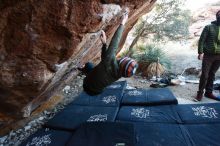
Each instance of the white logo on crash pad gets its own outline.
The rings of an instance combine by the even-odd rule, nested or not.
[[[107,104],[111,103],[115,103],[116,101],[116,97],[114,96],[105,96],[107,97],[103,97],[102,101],[106,103]]]
[[[129,90],[128,95],[133,96],[138,96],[144,94],[142,92],[137,90],[132,90],[134,91],[130,91]]]
[[[46,146],[51,143],[50,135],[52,134],[47,134],[49,135],[45,135],[41,137],[35,137],[33,138],[31,144],[29,141],[26,146]]]
[[[105,121],[107,120],[107,114],[101,115],[103,114],[97,114],[99,115],[94,115],[90,117],[87,121],[88,122],[92,122]]]
[[[192,108],[192,110],[193,110],[195,115],[198,116],[204,117],[207,118],[219,118],[217,116],[218,114],[214,108],[202,106],[198,106],[200,107]]]
[[[114,88],[112,89],[120,88],[121,87],[120,83],[119,85],[111,85],[107,88]]]
[[[135,108],[137,109],[132,109],[131,115],[132,115],[138,118],[146,118],[150,115],[149,114],[150,111],[146,109],[142,108]]]

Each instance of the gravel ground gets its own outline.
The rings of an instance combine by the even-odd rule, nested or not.
[[[66,85],[63,89],[60,94],[61,94],[65,97],[63,101],[57,105],[52,109],[43,111],[36,119],[34,119],[26,124],[23,128],[16,130],[12,130],[9,134],[2,137],[0,137],[0,146],[19,146],[23,140],[27,139],[27,137],[34,133],[39,129],[43,127],[41,126],[50,119],[53,118],[56,113],[61,110],[69,103],[74,100],[74,99],[82,90],[82,79],[85,77],[81,76],[77,76],[77,78],[72,81],[70,85]]]

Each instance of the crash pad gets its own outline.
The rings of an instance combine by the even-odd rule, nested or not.
[[[220,122],[220,104],[218,103],[207,103],[205,104],[185,104],[176,106],[175,109],[179,116],[180,116],[182,123],[194,124],[197,123],[216,123]]]
[[[117,116],[117,120],[120,121],[134,121],[138,122],[159,123],[180,123],[180,119],[179,117],[174,110],[172,105],[164,105],[160,106],[123,106],[121,107]]]
[[[167,88],[157,88],[155,89],[135,89],[125,90],[124,94],[122,98],[122,105],[148,105],[146,106],[153,105],[162,105],[177,104],[178,102],[176,98],[171,91]]]
[[[186,135],[186,133],[184,133],[179,125],[179,124],[160,123],[147,123],[137,122],[133,125],[135,125],[136,136],[137,142],[135,146],[191,146],[191,143],[189,139]]]
[[[85,123],[83,124],[75,130],[71,139],[68,143],[67,146],[135,146],[135,137],[134,128],[133,124],[128,123],[110,122],[97,122],[95,123]]]
[[[220,134],[220,123],[209,123],[207,124],[186,124],[184,125],[186,132],[184,133],[188,133],[188,136],[191,140],[193,144],[193,145],[200,146],[219,146],[220,142],[220,138],[219,140]]]
[[[125,90],[124,94],[123,95],[121,104],[124,105],[148,105],[147,92],[147,90],[145,89],[132,89],[128,90]]]
[[[69,107],[68,107],[63,110],[57,114],[45,124],[45,127],[56,129],[67,130],[74,130],[78,126],[83,123],[86,122],[98,122],[115,121],[116,116],[118,112],[119,107],[108,107],[90,106],[84,106],[77,105]]]
[[[82,105],[99,106],[120,106],[120,104],[124,90],[126,86],[126,81],[118,81],[116,82],[115,82],[109,86],[105,88],[101,94],[93,96],[88,95],[87,93],[83,91],[79,96],[77,96],[75,100],[67,106],[78,105]]]
[[[178,102],[176,98],[172,92],[169,88],[159,88],[155,89],[150,89],[146,92],[148,93],[147,95],[148,99],[147,97],[149,105],[165,105],[174,104],[178,104]]]
[[[30,136],[29,135],[28,139],[21,143],[20,146],[66,146],[66,144],[70,138],[71,138],[72,134],[71,132],[58,130],[54,130],[47,128],[42,128]]]

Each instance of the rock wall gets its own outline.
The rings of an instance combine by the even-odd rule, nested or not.
[[[192,12],[192,16],[193,22],[189,29],[190,33],[190,37],[191,39],[196,37],[200,37],[201,33],[203,29],[206,25],[211,24],[211,22],[216,20],[216,14],[220,8],[220,6],[207,6],[203,8],[201,8],[198,10],[194,12]]]
[[[109,42],[119,24],[120,18],[124,9],[129,9],[129,19],[124,32],[120,45],[121,47],[129,31],[136,22],[138,18],[150,11],[156,0],[68,0],[1,0],[0,3],[0,86],[2,93],[0,97],[2,102],[16,108],[17,113],[23,110],[27,115],[49,97],[61,83],[68,79],[67,74],[73,77],[78,73],[73,67],[84,64],[87,60],[99,61],[101,43],[99,38],[101,28],[105,31]],[[0,108],[0,112],[5,110]]]

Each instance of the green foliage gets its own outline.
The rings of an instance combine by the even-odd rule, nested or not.
[[[160,48],[155,46],[156,45],[151,44],[149,45],[143,46],[139,46],[138,49],[142,52],[144,53],[134,55],[134,58],[139,62],[146,62],[148,64],[155,62],[157,62],[157,61],[159,57],[159,62],[168,69],[172,68],[171,67],[171,63],[165,52]]]
[[[152,39],[155,41],[160,41],[179,40],[188,37],[189,35],[188,27],[189,27],[191,19],[190,18],[190,11],[180,9],[183,5],[183,1],[179,0],[158,0],[157,3],[154,8],[147,16],[143,17],[137,25],[136,24],[134,36],[136,36],[141,33],[141,38],[148,39]]]
[[[158,41],[163,40],[178,40],[186,38],[190,35],[189,34],[188,28],[190,24],[190,21],[186,21],[190,19],[190,14],[185,11],[176,11],[168,15],[168,16],[170,20],[163,23],[164,24],[155,25],[154,27],[155,29],[154,40]]]
[[[151,12],[141,18],[135,26],[135,30],[133,34],[134,38],[134,39],[129,47],[129,55],[133,55],[134,49],[136,49],[136,45],[139,40],[143,40],[145,43],[150,42],[156,42],[163,43],[169,41],[185,40],[189,35],[189,31],[190,21],[191,23],[190,11],[181,9],[184,3],[184,1],[180,0],[157,0],[157,2],[155,6]],[[154,52],[157,53],[157,51]]]
[[[125,57],[125,56],[128,56],[128,54],[130,54],[131,52],[129,50],[126,50],[120,54],[120,57]],[[132,53],[133,53],[133,52]]]

